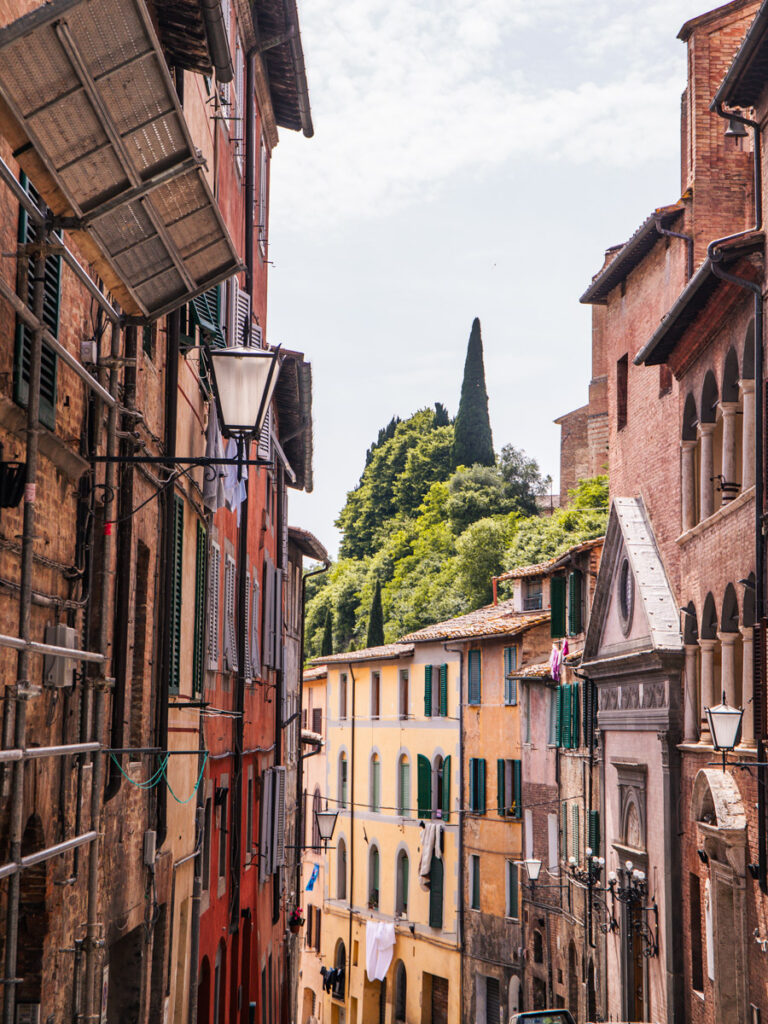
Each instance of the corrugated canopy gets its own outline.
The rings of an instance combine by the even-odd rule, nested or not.
[[[135,312],[154,317],[164,314],[239,269],[237,254],[206,181],[143,0],[53,0],[0,31],[0,93],[68,203],[71,210],[136,304]]]

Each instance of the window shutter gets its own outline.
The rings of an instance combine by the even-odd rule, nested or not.
[[[561,804],[561,859],[566,862],[568,858],[568,811],[567,802],[563,801]]]
[[[571,744],[572,748],[577,749],[580,745],[580,737],[579,733],[580,727],[580,715],[579,682],[571,684],[571,699],[572,721]]]
[[[318,734],[322,734],[322,708],[317,708],[312,710],[312,731]]]
[[[372,761],[372,775],[373,805],[372,810],[379,812],[381,804],[380,789],[380,773],[381,765],[380,761]]]
[[[559,638],[565,636],[566,598],[566,584],[565,577],[555,576],[550,579],[551,632],[551,638]]]
[[[322,911],[320,907],[318,907],[316,913],[315,942],[315,948],[318,952],[321,947],[321,935],[322,915]]]
[[[565,749],[571,749],[572,720],[571,715],[571,688],[568,684],[560,686],[561,698],[561,738],[560,745]]]
[[[237,672],[238,668],[237,645],[237,634],[235,620],[236,574],[236,564],[233,558],[227,554],[225,561],[225,592],[224,655],[225,665],[230,671]]]
[[[261,672],[260,644],[259,625],[259,593],[260,589],[255,569],[254,570],[252,584],[251,607],[250,611],[251,617],[250,640],[250,657],[252,676],[259,676]]]
[[[273,460],[272,447],[272,411],[270,407],[265,417],[259,437],[257,449],[257,458],[266,462],[270,462]]]
[[[263,614],[262,642],[263,648],[263,656],[262,660],[265,667],[274,667],[274,595],[273,591],[274,577],[271,560],[265,554],[264,567]]]
[[[476,759],[470,757],[469,762],[469,807],[470,811],[477,811],[476,767]]]
[[[553,693],[552,697],[555,709],[555,727],[553,743],[559,747],[561,744],[561,725],[563,714],[563,701],[562,686],[558,686]]]
[[[581,633],[583,628],[582,621],[582,574],[580,570],[574,570],[569,576],[568,615],[568,631],[571,636],[576,635]]]
[[[486,1020],[487,1024],[496,1024],[500,1019],[500,988],[498,979],[487,975],[486,980]]]
[[[509,911],[509,916],[515,919],[519,917],[518,891],[519,887],[518,876],[518,865],[512,862],[508,862]]]
[[[433,928],[442,928],[443,922],[443,874],[444,870],[443,861],[433,853],[430,866],[429,925]]]
[[[432,713],[432,665],[425,665],[424,698],[424,713],[425,717],[431,717]]]
[[[220,596],[220,548],[216,543],[212,543],[211,547],[209,569],[208,612],[208,669],[215,671],[219,669],[219,633],[220,623],[219,606]]]
[[[522,786],[521,771],[522,763],[520,759],[515,759],[513,762],[513,785],[514,817],[518,819],[522,818]]]
[[[246,571],[245,584],[245,607],[243,621],[246,635],[244,646],[244,674],[246,682],[251,681],[253,675],[251,661],[251,578],[250,571]]]
[[[578,861],[580,856],[580,821],[579,808],[578,804],[574,804],[572,808],[573,832],[572,846],[573,848],[573,855]]]
[[[444,758],[443,765],[442,788],[442,815],[443,821],[448,821],[450,816],[450,805],[451,783],[450,775],[451,769],[451,756],[449,755]]]
[[[480,704],[481,700],[481,652],[478,650],[473,650],[468,652],[468,674],[469,678],[468,683],[468,702],[471,704]]]
[[[409,816],[410,791],[410,779],[409,764],[407,760],[403,760],[400,764],[400,777],[399,812],[401,816]]]
[[[431,766],[428,758],[423,755],[419,754],[417,758],[417,813],[419,818],[424,818],[428,819],[432,818],[431,809]]]
[[[485,759],[478,759],[478,785],[479,809],[480,813],[485,814],[486,810],[486,764]]]
[[[197,529],[196,561],[195,576],[195,611],[193,649],[193,695],[201,695],[203,688],[205,663],[204,652],[206,616],[206,605],[207,583],[206,577],[207,563],[207,532],[202,523],[198,522]]]
[[[191,326],[198,326],[203,336],[203,340],[212,348],[226,347],[226,342],[221,327],[221,287],[217,285],[194,298],[189,302],[190,322]]]
[[[172,694],[180,692],[181,628],[183,573],[183,549],[184,503],[180,497],[174,496],[173,516],[172,565],[171,599],[169,641],[171,646],[169,664],[169,690]]]
[[[261,882],[265,882],[271,871],[272,809],[272,773],[269,768],[262,775],[260,811],[259,877]]]
[[[593,682],[587,679],[583,681],[582,716],[582,722],[583,742],[586,747],[590,748],[593,744],[594,733],[593,728]]]
[[[480,909],[480,860],[479,855],[472,855],[472,909]]]
[[[275,567],[274,572],[274,598],[275,602],[274,619],[274,657],[273,662],[275,669],[283,669],[283,573],[281,569]]]
[[[504,817],[506,814],[505,789],[505,759],[497,759],[497,804],[499,816]]]
[[[234,346],[250,346],[251,299],[250,294],[241,288],[235,279],[236,295],[235,322],[235,331]]]
[[[273,858],[272,865],[273,869],[285,865],[285,794],[286,768],[282,766],[274,767],[275,797],[273,820],[274,828],[272,845],[273,851]]]
[[[447,717],[448,713],[447,678],[448,672],[448,668],[447,664],[442,664],[439,669],[440,699],[440,717]]]
[[[600,855],[600,833],[599,810],[590,810],[588,813],[588,844],[592,851],[592,855],[596,857]]]
[[[314,905],[309,904],[307,911],[306,944],[307,948],[312,948],[313,921],[314,911]]]

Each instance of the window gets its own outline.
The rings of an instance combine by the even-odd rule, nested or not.
[[[481,702],[481,650],[470,650],[468,653],[468,703],[474,705],[479,705]]]
[[[564,800],[561,804],[561,833],[560,837],[561,843],[561,859],[567,862],[569,853],[568,834],[568,805]]]
[[[440,820],[443,816],[443,759],[440,755],[436,755],[433,762],[431,775],[432,789],[431,798],[431,806],[433,810],[433,817]]]
[[[580,858],[580,813],[578,804],[573,804],[572,809],[572,854],[578,862]]]
[[[217,789],[217,801],[219,805],[219,819],[218,823],[219,837],[218,866],[218,878],[223,879],[226,875],[228,820],[228,787],[222,786]]]
[[[532,610],[540,610],[543,606],[543,587],[541,579],[523,579],[523,610],[527,611]]]
[[[398,785],[398,815],[405,817],[410,817],[410,765],[407,755],[402,755],[399,760]]]
[[[504,705],[511,706],[517,705],[518,700],[517,691],[517,679],[512,675],[517,668],[517,646],[504,648]]]
[[[406,1018],[406,993],[407,979],[405,967],[402,961],[398,961],[395,970],[395,985],[394,1018],[395,1024],[405,1024]]]
[[[339,717],[342,721],[347,718],[347,673],[340,673],[339,680]]]
[[[369,857],[369,891],[368,906],[371,908],[379,908],[379,884],[380,866],[379,849],[372,844]]]
[[[486,810],[486,798],[485,775],[486,764],[485,759],[477,758],[470,758],[469,763],[469,783],[470,811],[475,813],[484,814]]]
[[[448,713],[447,684],[448,666],[444,664],[439,666],[425,665],[424,710],[425,717],[439,716],[447,717]]]
[[[380,718],[380,689],[381,677],[379,671],[372,671],[371,676],[371,718],[376,719]]]
[[[498,812],[501,817],[507,816],[516,819],[520,819],[522,815],[521,764],[520,759],[497,759],[497,804]]]
[[[337,971],[337,978],[332,990],[332,996],[337,999],[344,999],[345,985],[346,951],[343,941],[338,940],[336,948],[336,952],[334,960],[334,966]]]
[[[541,964],[544,962],[543,949],[543,940],[542,933],[538,930],[534,930],[533,937],[533,957],[534,963]]]
[[[620,430],[626,426],[627,422],[628,388],[628,355],[624,354],[617,362],[616,377],[616,421],[617,429]]]
[[[430,863],[430,884],[429,907],[429,927],[442,929],[443,921],[443,891],[444,867],[442,859],[433,854]]]
[[[592,855],[596,857],[600,855],[600,814],[599,810],[589,810],[587,813],[587,844],[592,851]]]
[[[318,824],[316,816],[316,812],[321,810],[321,796],[319,787],[316,787],[313,795],[312,810],[312,847],[316,849],[320,849],[321,841]]]
[[[399,673],[399,715],[400,719],[407,719],[409,714],[409,674],[407,670],[401,669]]]
[[[173,501],[173,532],[171,558],[172,587],[171,594],[170,622],[169,691],[178,695],[180,689],[181,627],[183,580],[183,543],[184,521],[184,501],[176,494]]]
[[[134,639],[131,663],[130,722],[130,745],[134,748],[142,747],[144,739],[144,713],[148,610],[148,603],[150,552],[148,546],[138,540],[136,552],[136,575],[134,599]],[[141,755],[131,754],[132,759],[140,759]],[[154,579],[152,585],[154,589]]]
[[[395,916],[407,916],[408,908],[409,864],[408,856],[405,850],[400,850],[397,856],[396,869],[396,893]]]
[[[211,841],[212,819],[212,801],[209,796],[205,801],[204,820],[204,835],[203,850],[202,873],[202,887],[204,891],[208,891],[210,884],[210,863]]]
[[[348,762],[347,761],[346,753],[342,752],[339,758],[338,781],[338,803],[341,810],[346,809],[347,803]]]
[[[370,773],[370,788],[371,792],[370,801],[370,806],[372,812],[379,813],[381,805],[381,764],[379,755],[375,753],[371,758]]]
[[[198,696],[202,695],[204,676],[204,652],[203,647],[205,631],[205,624],[207,581],[207,532],[202,523],[198,522],[197,531],[195,582],[195,612],[193,654],[193,694]]]
[[[237,672],[238,668],[237,645],[237,632],[235,620],[236,585],[236,563],[232,556],[226,554],[225,559],[224,588],[224,630],[223,651],[225,668],[232,672]]]
[[[316,708],[312,710],[312,731],[318,735],[322,735],[322,708]]]
[[[470,905],[471,909],[480,910],[480,856],[474,854],[470,856]]]
[[[548,835],[548,860],[547,867],[550,872],[555,873],[559,872],[558,844],[559,832],[558,817],[556,813],[550,813],[547,815]]]
[[[703,956],[702,921],[702,910],[700,880],[698,875],[690,872],[689,881],[690,904],[691,968],[691,984],[693,989],[702,993],[704,989]]]
[[[246,807],[246,825],[245,844],[246,860],[250,863],[250,854],[253,842],[253,767],[249,765],[248,770],[247,786]]]
[[[550,605],[551,609],[550,626],[551,638],[559,638],[565,636],[566,630],[566,581],[564,576],[553,576],[550,581]]]
[[[578,569],[569,573],[568,584],[569,591],[568,598],[568,632],[571,637],[580,634],[583,629],[582,603],[583,599],[583,573]]]
[[[219,546],[215,542],[211,544],[208,578],[208,669],[217,672],[219,665],[219,606],[220,584],[220,561],[221,555]]]
[[[577,749],[580,744],[580,704],[579,683],[559,685],[556,692],[557,706],[557,716],[558,736],[556,741],[563,749]]]
[[[347,887],[346,888],[347,870],[346,845],[344,839],[340,837],[337,847],[337,876],[336,893],[337,899],[342,900],[346,899]]]

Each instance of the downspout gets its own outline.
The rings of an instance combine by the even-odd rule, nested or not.
[[[201,6],[209,49],[218,82],[225,83],[233,82],[234,72],[227,34],[227,27],[224,22],[222,8],[220,0],[202,0]]]
[[[239,932],[240,912],[242,833],[242,808],[245,687],[245,671],[247,630],[246,611],[248,600],[248,588],[247,575],[249,557],[248,543],[249,498],[251,481],[250,474],[246,484],[246,492],[240,507],[240,522],[237,539],[237,661],[235,705],[236,715],[234,725],[235,738],[234,743],[232,831],[230,847],[230,870],[232,887],[230,901],[230,933]],[[245,441],[245,453],[249,453],[251,442]]]
[[[356,683],[352,663],[348,661],[348,666],[352,684],[351,722],[350,761],[350,834],[349,840],[350,858],[350,872],[348,896],[348,946],[345,966],[346,984],[345,1007],[351,996],[352,936],[355,850],[354,837],[355,787],[355,723]]]
[[[694,238],[690,235],[673,231],[663,227],[660,216],[655,219],[655,227],[658,234],[668,237],[685,240],[687,252],[686,281],[687,283],[693,275],[694,263]]]
[[[245,234],[244,243],[246,274],[246,289],[251,298],[251,306],[253,310],[254,292],[254,233],[256,204],[255,181],[256,140],[255,73],[256,48],[246,52],[245,62],[246,66],[245,138]]]
[[[464,647],[452,648],[443,643],[443,649],[448,653],[457,653],[459,657],[459,787],[458,814],[458,895],[457,918],[457,945],[460,955],[460,963],[463,963],[465,950],[464,921],[464,777],[463,724],[463,709],[464,705],[463,696],[463,661]],[[459,975],[459,1006],[463,1008],[463,972],[460,968]]]
[[[713,274],[721,279],[752,292],[754,298],[755,344],[754,356],[755,400],[755,508],[754,531],[755,557],[755,621],[760,624],[765,616],[765,561],[763,527],[764,482],[763,478],[764,416],[763,343],[763,305],[761,284],[728,273],[720,266],[723,256],[721,248],[723,244],[762,230],[763,222],[762,197],[761,130],[757,122],[724,110],[721,101],[716,101],[711,108],[722,118],[737,121],[753,129],[754,171],[754,203],[755,225],[752,229],[715,240],[708,245],[708,252]],[[762,718],[757,727],[758,870],[759,885],[763,893],[768,893],[768,847],[766,833],[766,786],[768,782],[765,765],[765,705],[766,697],[761,659],[761,671],[755,674],[755,694],[759,693]]]
[[[31,639],[31,602],[36,504],[36,490],[39,448],[39,417],[45,263],[44,246],[49,242],[49,231],[45,226],[41,233],[41,241],[31,264],[33,275],[33,311],[39,325],[32,333],[26,425],[26,482],[24,495],[19,610],[19,636],[26,641]],[[27,702],[34,692],[29,679],[29,651],[23,648],[18,652],[16,684],[13,689],[15,708],[14,743],[18,749],[26,749]],[[15,979],[17,975],[19,914],[21,873],[17,871],[10,877],[7,901],[5,979]],[[20,862],[23,835],[24,787],[25,762],[21,760],[13,764],[9,832],[11,861]],[[16,993],[14,984],[5,984],[3,1024],[16,1024]]]

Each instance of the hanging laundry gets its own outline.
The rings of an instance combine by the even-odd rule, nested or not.
[[[319,874],[319,864],[314,864],[311,874],[306,886],[306,891],[312,891]]]
[[[560,681],[562,658],[561,653],[556,644],[553,644],[550,659],[550,672],[552,679],[556,682]]]
[[[384,979],[391,963],[395,941],[395,930],[392,922],[370,920],[366,922],[366,972],[370,981]]]
[[[425,827],[422,842],[421,855],[419,865],[419,885],[425,891],[429,891],[432,856],[442,859],[441,844],[441,836],[442,826],[435,823],[427,823]]]

